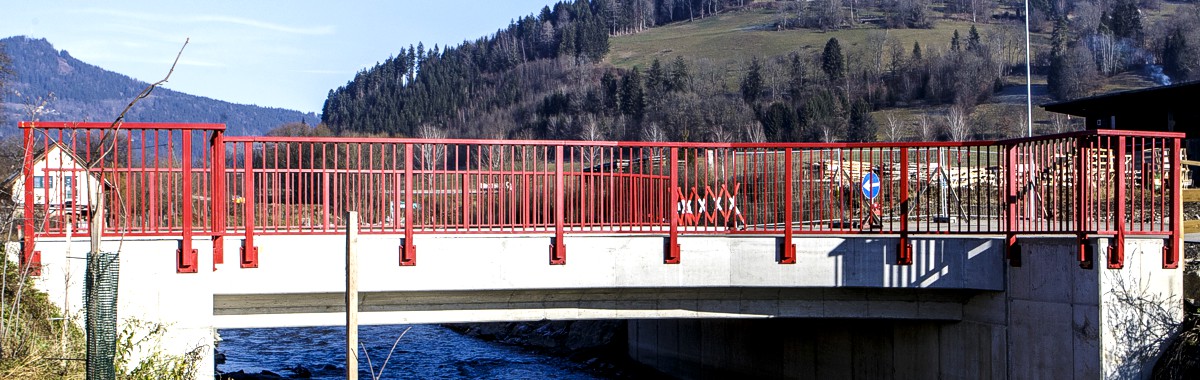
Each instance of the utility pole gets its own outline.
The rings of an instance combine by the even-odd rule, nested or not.
[[[358,215],[356,211],[346,211],[346,218],[347,222],[346,239],[346,324],[346,379],[351,380],[358,380],[358,301],[357,278]]]

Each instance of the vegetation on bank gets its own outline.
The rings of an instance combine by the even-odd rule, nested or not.
[[[893,2],[686,0],[615,1],[611,0],[563,1],[521,18],[492,35],[451,47],[409,47],[329,93],[322,117],[330,133],[428,137],[681,141],[871,141],[1002,138],[1026,134],[1023,85],[1018,103],[1014,85],[1024,83],[1023,1],[906,0]],[[1031,24],[1037,103],[1072,98],[1118,89],[1138,88],[1199,78],[1200,33],[1188,26],[1200,20],[1197,4],[1146,0],[1077,0],[1064,2],[1032,1]],[[1038,110],[1033,128],[1039,134],[1079,128],[1078,122]]]

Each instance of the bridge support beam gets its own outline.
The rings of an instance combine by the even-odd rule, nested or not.
[[[899,241],[897,248],[897,265],[911,265],[913,262],[913,248],[908,236],[909,232],[908,224],[910,204],[909,195],[909,170],[900,170],[899,196],[900,200],[900,217],[899,222],[900,226]],[[909,167],[909,149],[903,146],[900,150],[900,161],[901,167]]]
[[[244,205],[243,203],[245,236],[240,252],[240,266],[243,268],[258,268],[258,248],[254,245],[255,213],[255,200],[253,166],[253,142],[246,142],[244,146],[244,160],[243,183]]]
[[[669,213],[669,235],[664,247],[664,264],[680,264],[680,246],[678,242],[679,234],[680,200],[681,200],[680,193],[681,191],[678,174],[678,147],[671,147],[669,155],[669,188],[674,190],[669,191],[669,207],[674,208]]]
[[[564,154],[564,146],[558,145],[555,150],[556,154],[555,161],[555,231],[549,248],[550,254],[549,263],[552,265],[565,265],[565,244],[563,239],[564,235],[565,203]]]
[[[403,229],[404,233],[403,242],[400,248],[399,256],[399,266],[412,266],[416,265],[416,252],[415,243],[413,239],[414,231],[414,227],[413,210],[414,206],[413,197],[413,173],[415,169],[413,161],[414,149],[412,142],[404,145],[405,162],[404,173],[404,224]]]

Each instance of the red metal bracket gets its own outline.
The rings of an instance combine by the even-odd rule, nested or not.
[[[1095,255],[1094,248],[1088,241],[1088,237],[1085,233],[1077,238],[1078,248],[1077,254],[1078,256],[1079,266],[1084,269],[1092,269],[1094,266]]]
[[[1005,250],[1007,258],[1011,267],[1022,267],[1022,248],[1019,243],[1016,242],[1016,237],[1010,235],[1006,240],[1006,246]]]
[[[253,246],[253,239],[243,240],[243,245],[240,250],[241,261],[240,266],[243,268],[258,268],[259,264],[258,259],[259,250],[257,246]]]
[[[23,255],[22,260],[21,267],[25,269],[26,273],[31,276],[40,276],[42,267],[41,258],[41,251],[37,250],[32,250]]]
[[[1179,245],[1173,239],[1169,239],[1163,246],[1163,269],[1177,269],[1179,266]]]
[[[550,265],[565,265],[565,245],[560,235],[553,237],[549,246],[550,260]]]
[[[216,265],[224,263],[223,257],[224,257],[223,251],[224,239],[224,235],[218,235],[213,237],[213,269],[216,270]]]
[[[176,254],[177,262],[177,273],[198,273],[198,266],[197,262],[198,258],[198,249],[191,249],[189,244],[185,240],[180,243],[181,248],[177,250]]]
[[[1118,234],[1113,238],[1108,247],[1108,261],[1107,265],[1108,269],[1122,269],[1124,265],[1124,235]]]
[[[796,255],[796,245],[792,243],[791,238],[784,238],[780,239],[777,245],[779,251],[778,262],[780,264],[794,264],[797,262]]]
[[[414,243],[411,238],[404,238],[403,242],[399,248],[399,266],[416,266],[416,249]]]
[[[680,264],[680,246],[677,242],[677,240],[668,237],[664,239],[664,264]]]
[[[901,236],[899,240],[896,265],[912,265],[914,261],[912,244],[906,236]]]

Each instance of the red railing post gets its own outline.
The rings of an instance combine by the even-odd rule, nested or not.
[[[793,198],[794,194],[793,183],[794,174],[793,165],[793,149],[789,147],[784,150],[784,236],[780,248],[780,264],[796,264],[796,247],[793,241],[793,229],[794,225],[793,206]]]
[[[913,248],[908,236],[909,231],[908,226],[909,211],[910,207],[909,190],[909,153],[907,147],[900,147],[900,182],[899,195],[900,201],[899,240],[897,248],[897,265],[911,265],[913,262]]]
[[[258,248],[254,243],[255,216],[254,203],[255,195],[253,165],[253,142],[245,142],[243,169],[243,204],[245,237],[241,249],[240,256],[240,266],[243,268],[258,268]]]
[[[413,236],[414,224],[412,211],[414,206],[413,201],[413,143],[405,143],[404,148],[405,159],[404,176],[404,241],[401,247],[399,263],[400,266],[411,266],[415,265],[415,257],[416,251]]]
[[[668,207],[669,215],[669,235],[665,243],[664,252],[664,264],[676,264],[680,263],[680,247],[678,241],[679,214],[682,210],[680,208],[680,193],[678,179],[678,147],[671,147],[669,155],[669,169],[670,171],[668,189],[667,187],[669,203]]]
[[[1174,269],[1178,268],[1183,235],[1182,220],[1183,213],[1181,196],[1182,192],[1181,142],[1179,137],[1170,138],[1170,171],[1169,175],[1171,179],[1170,202],[1172,208],[1170,217],[1171,229],[1170,240],[1164,249],[1163,269]]]
[[[223,264],[223,249],[227,223],[226,202],[227,191],[225,181],[225,156],[223,131],[215,130],[210,143],[210,182],[212,187],[210,205],[212,219],[213,249],[213,268],[216,269],[216,264]]]
[[[1005,153],[1005,173],[1006,177],[1003,203],[1004,207],[1005,233],[1005,255],[1012,267],[1021,267],[1021,252],[1016,237],[1017,230],[1018,200],[1019,196],[1017,186],[1018,157],[1019,153],[1018,143],[1004,145]]]
[[[177,273],[194,273],[198,272],[197,263],[197,251],[192,249],[193,223],[193,215],[192,198],[193,194],[192,183],[191,131],[184,130],[182,134],[182,165],[181,169],[182,203],[182,221],[180,225],[182,232],[182,237],[180,248],[177,252]]]
[[[1094,251],[1088,243],[1088,235],[1091,226],[1088,217],[1088,205],[1089,183],[1088,172],[1092,158],[1088,155],[1088,136],[1078,136],[1076,140],[1077,161],[1075,170],[1074,189],[1076,205],[1075,220],[1075,226],[1077,237],[1077,255],[1080,267],[1086,269],[1092,269],[1094,261]]]
[[[1125,164],[1126,144],[1126,137],[1122,135],[1115,137],[1116,143],[1116,191],[1114,200],[1115,204],[1115,209],[1114,222],[1115,232],[1112,243],[1110,244],[1108,258],[1108,269],[1119,269],[1123,268],[1124,260],[1124,245],[1126,224],[1125,223],[1126,209],[1125,202],[1127,194],[1126,183],[1126,172],[1127,168]]]
[[[41,268],[40,257],[40,251],[34,251],[35,233],[34,206],[33,159],[33,147],[34,143],[33,130],[37,125],[22,122],[23,132],[23,144],[24,148],[22,173],[24,181],[23,214],[24,220],[23,229],[24,227],[21,261],[20,265],[21,269],[34,276],[40,275]]]
[[[564,146],[560,144],[555,147],[556,151],[555,164],[555,228],[553,240],[550,246],[550,265],[565,265],[565,245],[563,239],[564,232],[565,204],[564,156]]]
[[[462,217],[461,224],[463,232],[469,232],[470,227],[471,201],[469,185],[470,181],[469,170],[470,165],[469,160],[464,170],[461,175],[461,182],[460,186],[462,203],[461,215]],[[467,153],[469,156],[469,148]]]

